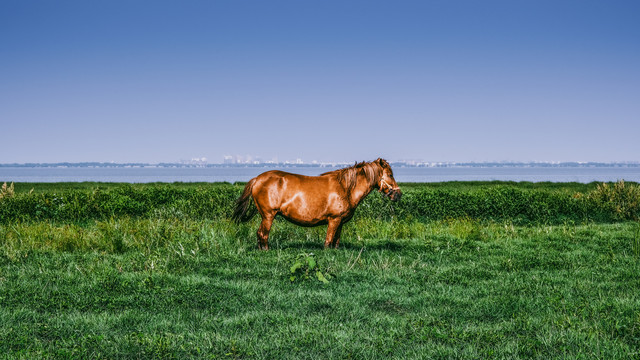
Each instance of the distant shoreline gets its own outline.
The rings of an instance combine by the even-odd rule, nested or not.
[[[132,183],[149,182],[245,182],[263,172],[270,170],[281,170],[308,176],[314,176],[337,169],[344,165],[326,166],[306,164],[211,164],[198,166],[179,164],[162,165],[152,164],[116,164],[108,163],[101,166],[74,164],[47,164],[43,166],[0,166],[0,180],[19,182],[81,182],[85,181],[102,182],[128,182]],[[397,163],[393,165],[395,179],[400,182],[483,181],[527,181],[576,182],[587,183],[595,181],[609,182],[623,179],[627,181],[640,182],[640,166],[636,164],[607,164],[601,167],[596,164],[576,164],[568,163],[552,164],[488,163],[468,165],[462,164],[447,164],[443,166],[418,166]]]
[[[270,168],[290,167],[294,168],[307,167],[341,167],[353,165],[353,163],[336,162],[332,163],[292,163],[288,162],[280,163],[267,162],[263,163],[180,163],[122,163],[100,162],[61,162],[59,163],[8,163],[0,164],[0,168],[73,168],[208,168],[245,168],[249,167]],[[640,168],[640,162],[633,162],[418,162],[391,162],[392,167],[440,168],[467,168],[471,167],[484,168],[547,168],[551,167],[558,168],[595,168],[599,167],[606,168]]]

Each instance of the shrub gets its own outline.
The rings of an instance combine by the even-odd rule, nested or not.
[[[593,200],[600,206],[612,213],[615,220],[638,220],[640,213],[640,187],[632,184],[626,184],[624,180],[620,180],[612,186],[606,183],[601,184],[589,194],[589,198]]]
[[[547,186],[534,187],[508,183],[491,184],[465,187],[425,184],[413,184],[407,187],[403,198],[398,202],[392,202],[375,192],[371,193],[359,206],[355,213],[356,218],[377,221],[403,221],[409,219],[424,221],[466,218],[476,220],[510,221],[516,224],[556,223],[593,221],[604,222],[638,219],[640,214],[640,187],[621,181],[615,184],[602,184],[585,194],[573,192],[571,187]],[[65,188],[64,184],[58,189],[35,193],[13,192],[13,186],[3,186],[3,194],[11,194],[0,197],[0,224],[15,221],[38,221],[83,222],[95,220],[105,220],[114,217],[152,218],[208,219],[228,219],[232,214],[235,202],[242,192],[243,184],[208,184],[193,186],[178,186],[170,184],[136,184],[112,185],[108,188]]]

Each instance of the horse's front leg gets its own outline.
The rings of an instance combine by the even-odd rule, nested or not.
[[[339,240],[339,238],[341,230],[341,219],[339,218],[334,218],[336,219],[332,219],[328,220],[328,225],[326,239],[324,245],[325,249],[329,248],[334,241],[336,235],[337,235]],[[336,243],[335,242],[337,248],[337,241]]]
[[[344,223],[342,221],[336,230],[333,241],[333,245],[336,250],[339,246],[340,239],[341,235],[342,228]]]

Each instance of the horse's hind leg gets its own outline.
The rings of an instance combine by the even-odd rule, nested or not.
[[[262,220],[259,228],[257,232],[258,245],[261,250],[268,250],[268,243],[269,233],[273,222],[274,216],[270,214],[262,214]]]
[[[341,219],[337,218],[339,219],[332,219],[328,221],[327,233],[326,238],[324,245],[325,249],[329,248],[332,244],[336,238],[334,237],[337,235],[339,239],[341,228]],[[337,243],[336,241],[335,245],[337,248]]]

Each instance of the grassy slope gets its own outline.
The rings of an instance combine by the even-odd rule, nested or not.
[[[358,219],[346,227],[342,250],[321,251],[324,228],[304,229],[277,221],[271,241],[273,251],[256,252],[254,234],[257,221],[238,227],[224,220],[200,221],[185,219],[134,219],[124,218],[79,225],[38,222],[0,226],[0,334],[0,356],[11,358],[76,357],[93,358],[180,358],[191,357],[248,358],[490,358],[638,358],[640,343],[640,259],[634,252],[633,241],[639,237],[637,223],[515,227],[507,223],[483,223],[465,220],[412,223]],[[328,285],[312,280],[291,283],[288,270],[300,252],[313,252],[321,268],[337,276]]]

